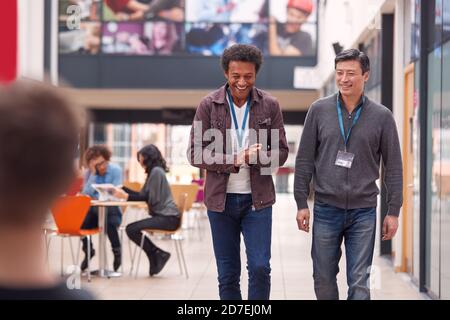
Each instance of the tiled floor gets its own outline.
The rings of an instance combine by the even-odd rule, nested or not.
[[[130,264],[128,241],[125,234],[124,253],[124,275],[119,278],[106,279],[102,278],[93,278],[89,284],[83,276],[81,286],[90,290],[100,299],[218,299],[216,268],[213,253],[208,221],[205,215],[201,215],[198,219],[203,235],[201,236],[198,228],[188,228],[183,231],[185,237],[183,245],[189,273],[189,279],[180,274],[175,249],[170,240],[158,239],[154,241],[162,248],[171,252],[172,256],[164,270],[159,275],[149,278],[148,273],[148,261],[143,254],[137,279],[129,276]],[[298,231],[295,220],[296,206],[292,195],[278,195],[278,200],[273,210],[272,269],[272,282],[271,299],[283,299],[302,300],[315,299],[312,275],[312,264],[310,256],[311,240],[311,235]],[[409,276],[401,273],[394,273],[389,261],[379,257],[375,253],[374,264],[376,272],[372,279],[372,284],[376,288],[372,290],[372,299],[426,299],[411,282]],[[60,241],[53,240],[50,249],[50,265],[57,273],[60,269]],[[338,276],[341,300],[346,298],[346,280],[345,273],[341,271]],[[243,298],[247,297],[247,273],[243,266],[242,277]],[[340,270],[345,271],[345,259],[341,259]],[[71,261],[68,248],[64,260]],[[245,267],[244,247],[242,248],[242,260]],[[95,256],[92,263],[95,267],[99,261]],[[108,248],[109,262],[113,258]],[[133,219],[133,215],[129,214],[128,219]],[[73,240],[74,248],[76,248],[76,240]],[[188,223],[193,224],[192,218]],[[96,247],[98,241],[94,240]]]

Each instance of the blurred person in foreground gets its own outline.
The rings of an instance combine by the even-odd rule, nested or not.
[[[15,83],[0,87],[0,299],[92,299],[91,295],[86,291],[77,289],[69,290],[65,282],[51,273],[46,262],[45,241],[41,228],[50,208],[55,200],[66,191],[76,174],[73,163],[77,152],[79,131],[83,120],[80,109],[75,107],[68,99],[55,88],[40,83],[29,81],[18,81]]]

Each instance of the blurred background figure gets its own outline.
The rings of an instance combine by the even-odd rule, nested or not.
[[[289,0],[287,6],[286,24],[282,24],[273,17],[271,19],[271,23],[269,27],[269,38],[270,54],[273,55],[300,56],[310,56],[314,54],[313,49],[313,44],[311,36],[308,32],[301,30],[302,24],[304,24],[314,9],[312,0]]]
[[[144,14],[149,10],[149,6],[138,1],[134,0],[105,0],[104,6],[105,4],[114,14],[114,20],[122,21],[135,20],[140,20],[144,18]]]
[[[93,21],[98,21],[100,12],[101,0],[59,0],[59,21],[67,21],[70,15],[74,13],[73,6],[78,6],[79,17],[82,21],[86,20]]]
[[[76,109],[57,89],[35,82],[19,81],[9,86],[0,87],[0,264],[0,299],[89,299],[93,297],[84,290],[69,290],[66,284],[50,273],[46,263],[45,245],[41,227],[52,204],[67,188],[76,175],[73,164],[78,145],[78,136],[81,125],[80,108]]]
[[[230,2],[234,5],[230,13],[230,22],[236,22],[240,23],[244,22],[249,23],[263,22],[267,20],[268,16],[268,0],[234,0]]]
[[[84,186],[81,193],[89,196],[93,199],[99,200],[99,193],[94,189],[93,184],[105,184],[122,185],[123,181],[122,170],[116,163],[110,163],[111,156],[111,152],[106,146],[96,145],[87,149],[85,155],[85,161],[87,168],[84,178]],[[114,258],[113,267],[116,272],[121,264],[121,247],[118,232],[118,228],[122,221],[122,213],[119,207],[107,207],[107,234],[110,241]],[[98,207],[91,206],[82,225],[82,229],[93,229],[98,228]],[[95,254],[92,239],[90,245],[90,257],[88,258],[88,240],[86,236],[82,240],[82,249],[85,254],[85,257],[81,264],[81,270],[84,271],[88,266],[88,259],[91,259]]]
[[[65,26],[60,26],[59,43],[59,53],[74,53],[91,54],[95,54],[99,53],[100,45],[100,23],[94,22],[80,22],[80,29],[76,29],[70,30]]]
[[[186,35],[186,50],[190,53],[205,55],[220,55],[226,48],[231,46],[234,44],[250,44],[260,48],[264,55],[268,53],[267,26],[263,24],[240,23],[228,24],[216,24],[194,23],[189,28]]]
[[[235,3],[233,1],[223,0],[187,0],[187,9],[186,11],[187,21],[196,22],[208,21],[209,22],[226,22],[230,21],[230,15],[232,10],[235,6]]]
[[[151,34],[150,39],[149,50],[151,54],[158,55],[167,55],[179,50],[178,45],[180,40],[178,35],[175,23],[162,21],[158,21],[153,23],[149,24],[150,34]]]
[[[179,22],[182,22],[184,18],[184,0],[105,0],[104,13],[105,18],[109,20],[127,21],[129,20],[133,21],[147,19],[145,20],[162,19]]]
[[[186,37],[186,48],[188,52],[196,54],[207,55],[220,55],[227,46],[228,41],[224,30],[227,26],[220,24],[215,24],[195,23],[190,26],[187,30]]]
[[[145,171],[147,176],[144,186],[139,192],[137,192],[125,187],[116,190],[115,197],[130,201],[147,201],[149,217],[129,224],[126,228],[127,235],[137,246],[141,245],[143,235],[142,231],[148,229],[175,230],[181,222],[180,217],[180,213],[174,201],[168,180],[166,174],[169,170],[161,153],[155,145],[151,144],[144,147],[138,151],[138,162]],[[149,276],[157,275],[163,269],[170,257],[170,253],[163,250],[156,246],[148,237],[144,237],[143,247],[142,248],[149,260]]]
[[[104,53],[121,54],[146,55],[150,53],[148,46],[150,40],[148,36],[144,34],[144,27],[142,24],[132,23],[119,23],[111,21],[103,25],[102,50]]]
[[[267,10],[268,5],[266,0],[187,0],[186,20],[192,22],[214,22],[225,23],[223,22],[254,23],[259,22],[268,17]]]

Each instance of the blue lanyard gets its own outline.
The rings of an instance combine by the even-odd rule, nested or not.
[[[359,119],[360,115],[361,115],[362,107],[365,101],[365,97],[363,95],[362,102],[357,106],[357,110],[351,126],[348,131],[347,135],[345,135],[345,132],[343,123],[341,105],[339,97],[339,93],[337,97],[337,102],[336,106],[338,114],[338,117],[341,134],[344,140],[345,150],[346,150],[349,138],[350,138],[351,131]]]
[[[243,135],[245,131],[246,122],[247,120],[250,107],[251,95],[248,96],[246,108],[242,124],[242,127],[240,131],[239,129],[237,119],[231,94],[230,94],[229,90],[227,90],[228,98],[232,116],[238,139],[239,147],[241,148],[242,143]]]

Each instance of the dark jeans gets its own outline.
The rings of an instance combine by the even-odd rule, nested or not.
[[[347,272],[348,300],[370,300],[370,270],[373,256],[376,225],[376,208],[366,208],[347,210],[316,202],[314,206],[313,236],[312,251],[314,286],[317,299],[338,300],[339,296],[336,277],[339,271],[338,264],[342,253],[341,246],[343,239],[345,245]]]
[[[247,268],[249,276],[248,300],[268,300],[270,295],[270,274],[272,211],[272,207],[256,210],[252,206],[252,194],[232,194],[228,193],[226,197],[225,212],[216,212],[208,210],[208,214],[211,228],[213,244],[218,273],[219,290],[220,300],[241,300],[240,278],[241,272],[240,245],[240,235],[242,231],[246,249],[247,261]]]
[[[106,207],[107,213],[107,234],[113,249],[120,249],[120,242],[117,228],[121,225],[122,218],[122,214],[119,207]],[[82,229],[93,229],[98,228],[98,207],[91,207],[82,225]],[[83,241],[83,248],[85,247],[85,243]]]
[[[177,229],[180,223],[180,218],[173,216],[153,216],[148,218],[141,220],[128,224],[126,228],[126,232],[129,238],[138,246],[140,246],[142,234],[141,230],[148,229],[152,229],[173,230]],[[144,242],[143,249],[149,259],[159,249],[148,237],[144,237]]]

